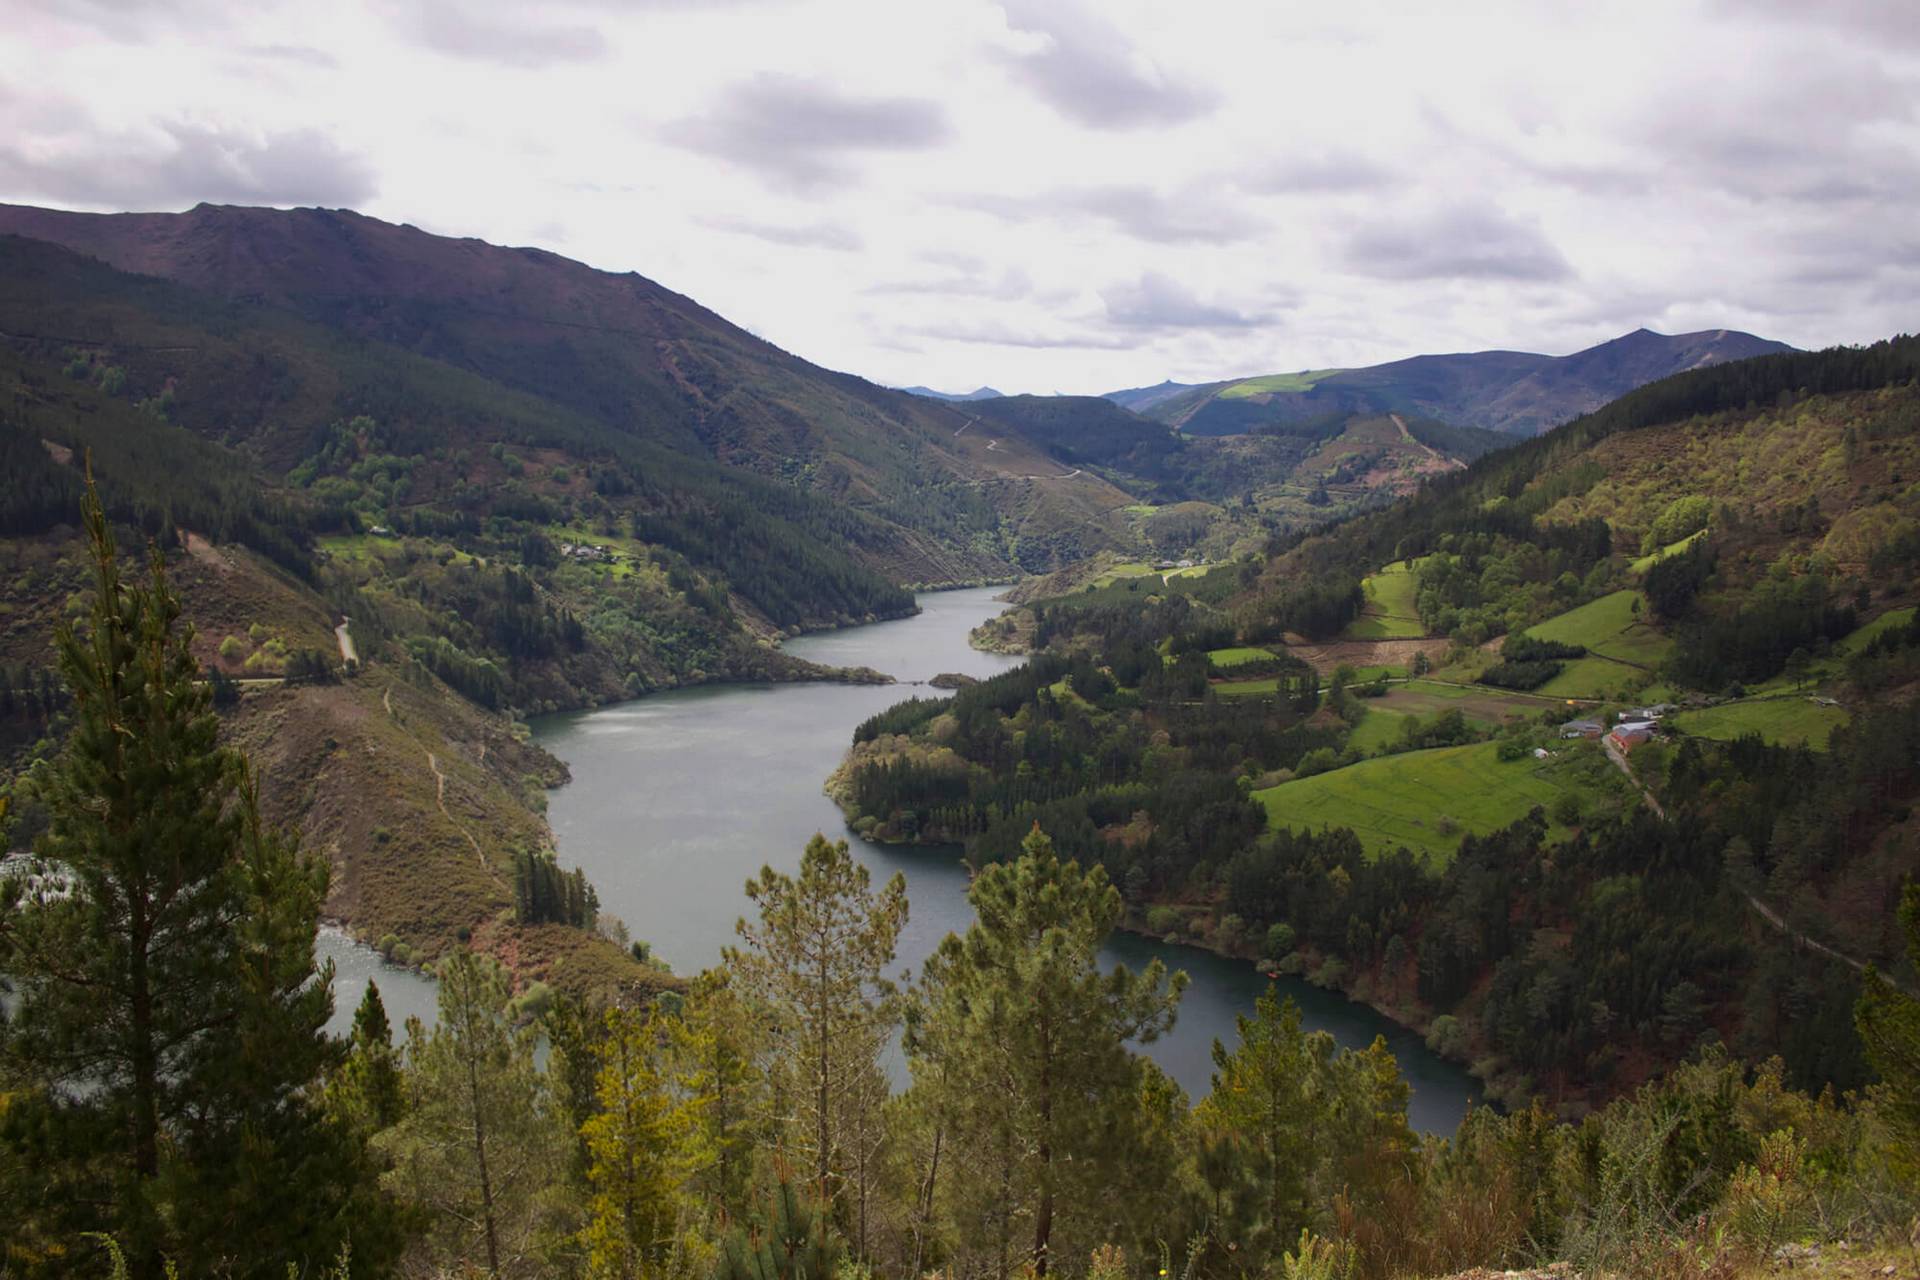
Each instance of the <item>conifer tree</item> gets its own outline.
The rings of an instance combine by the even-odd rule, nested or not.
[[[1078,1214],[1081,1228],[1104,1231],[1109,1224],[1088,1222],[1103,1197],[1108,1162],[1128,1158],[1137,1123],[1141,1071],[1127,1044],[1151,1041],[1171,1027],[1187,980],[1184,972],[1168,976],[1157,960],[1137,976],[1122,967],[1101,974],[1097,953],[1124,910],[1103,869],[1058,861],[1049,838],[1035,826],[1017,862],[987,866],[976,876],[968,896],[978,918],[963,937],[950,935],[926,965],[924,1023],[915,1039],[915,1075],[945,1093],[954,1122],[993,1163],[989,1173],[960,1190],[960,1200],[974,1203],[972,1222],[993,1232],[999,1250],[996,1270],[1005,1275],[1014,1265],[1008,1246],[1015,1221],[1032,1224],[1026,1263],[1041,1276],[1054,1266],[1059,1219]]]
[[[766,1012],[775,1039],[769,1057],[787,1112],[780,1137],[795,1153],[796,1163],[810,1171],[816,1197],[829,1207],[839,1199],[846,1172],[842,1113],[849,1097],[861,1093],[885,1037],[876,1032],[893,1020],[893,988],[884,975],[908,912],[904,877],[896,874],[878,895],[871,891],[869,872],[853,860],[846,841],[830,842],[817,833],[804,850],[799,876],[793,878],[767,867],[745,887],[760,913],[757,924],[743,919],[736,926],[747,947],[727,951],[727,961],[739,978],[743,994]]]
[[[63,624],[55,648],[74,703],[73,729],[59,756],[33,777],[50,822],[36,849],[45,877],[0,883],[0,968],[11,975],[17,996],[0,1043],[5,1075],[24,1086],[4,1140],[43,1170],[57,1229],[116,1238],[135,1277],[158,1276],[165,1256],[187,1271],[282,1275],[286,1266],[323,1266],[383,1216],[360,1179],[365,1151],[323,1116],[316,1089],[336,1050],[321,1030],[331,1011],[331,966],[315,968],[313,946],[327,868],[263,825],[242,756],[218,744],[219,726],[190,650],[192,635],[156,550],[143,583],[123,580],[110,526],[89,477],[82,513],[94,571],[94,600],[85,629]],[[382,1246],[366,1239],[368,1266],[380,1266]]]
[[[693,1175],[695,1191],[726,1218],[745,1217],[753,1184],[755,1150],[767,1129],[765,1077],[757,1062],[759,1040],[748,1009],[733,986],[728,971],[721,966],[696,976],[687,992],[680,1017],[671,1024],[676,1068],[686,1088],[705,1100],[696,1117],[709,1157]]]
[[[569,1147],[565,1122],[545,1078],[534,1062],[534,1029],[515,1025],[505,973],[494,960],[461,949],[441,964],[438,972],[439,1021],[431,1031],[410,1019],[406,1071],[407,1110],[400,1123],[379,1136],[376,1145],[394,1161],[386,1180],[414,1207],[429,1216],[431,1227],[422,1243],[430,1265],[446,1270],[475,1265],[493,1277],[533,1274],[553,1195],[561,1191]]]
[[[708,1099],[682,1088],[674,1075],[669,1031],[661,1015],[616,1008],[604,1014],[604,1032],[596,1047],[598,1112],[581,1127],[589,1151],[587,1223],[582,1233],[590,1275],[599,1280],[629,1280],[672,1273],[695,1205],[688,1191],[692,1173],[712,1159],[699,1118]]]

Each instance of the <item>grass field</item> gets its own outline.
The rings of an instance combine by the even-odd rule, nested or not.
[[[1647,555],[1638,558],[1629,564],[1630,571],[1636,575],[1642,575],[1656,563],[1661,560],[1684,550],[1697,540],[1705,535],[1707,531],[1703,529],[1696,532],[1683,539],[1667,545]]]
[[[1104,586],[1126,578],[1146,576],[1155,572],[1148,564],[1137,562],[1130,562],[1111,566],[1094,579],[1094,586]]]
[[[1232,681],[1222,681],[1212,686],[1217,693],[1223,696],[1249,696],[1276,692],[1278,685],[1278,677]]]
[[[1262,394],[1292,392],[1297,393],[1309,391],[1321,380],[1343,370],[1333,369],[1299,371],[1295,373],[1263,376],[1245,380],[1224,388],[1216,394],[1222,399],[1240,399]]]
[[[1348,741],[1349,746],[1364,753],[1373,754],[1400,741],[1404,723],[1417,717],[1380,706],[1377,701],[1370,701],[1362,718],[1352,731]]]
[[[1907,625],[1913,617],[1916,610],[1912,607],[1889,611],[1852,632],[1834,644],[1833,652],[1844,659],[1863,648],[1880,634],[1893,628]]]
[[[1589,656],[1567,661],[1561,673],[1534,691],[1545,697],[1559,699],[1603,700],[1621,696],[1626,688],[1647,674],[1639,669],[1602,657]]]
[[[1540,639],[1586,646],[1589,656],[1567,661],[1564,671],[1535,692],[1558,698],[1594,698],[1610,696],[1657,669],[1671,648],[1671,640],[1642,619],[1645,605],[1639,593],[1631,589],[1615,592],[1575,608],[1528,629],[1526,634]],[[1634,613],[1634,602],[1642,600],[1642,614]]]
[[[1905,625],[1913,617],[1914,609],[1910,607],[1890,611],[1860,627],[1834,643],[1830,656],[1812,660],[1804,686],[1783,672],[1761,683],[1748,685],[1746,691],[1749,699],[1801,696],[1807,689],[1817,688],[1839,676],[1846,659],[1862,649],[1876,637],[1889,629]],[[1822,732],[1816,745],[1825,739]]]
[[[1346,636],[1355,639],[1396,639],[1421,637],[1424,631],[1417,614],[1416,602],[1418,583],[1416,574],[1401,561],[1386,567],[1362,580],[1367,603],[1361,616],[1348,627]]]
[[[1798,695],[1747,700],[1675,715],[1672,722],[1687,733],[1710,739],[1729,740],[1756,731],[1768,742],[1784,745],[1804,744],[1824,750],[1829,732],[1849,719],[1844,709],[1823,706]]]
[[[1381,757],[1253,793],[1266,807],[1273,825],[1297,828],[1351,827],[1370,854],[1379,855],[1404,846],[1438,867],[1450,859],[1464,833],[1484,834],[1510,824],[1537,806],[1547,806],[1569,789],[1598,796],[1611,770],[1592,743],[1575,744],[1546,762],[1530,757],[1504,763],[1497,758],[1497,744],[1491,742]]]
[[[1250,647],[1231,647],[1208,651],[1208,660],[1213,667],[1223,670],[1236,666],[1272,660],[1274,655],[1264,648]]]
[[[1511,695],[1489,688],[1466,688],[1430,681],[1413,681],[1393,688],[1383,698],[1366,700],[1369,705],[1404,714],[1428,716],[1449,710],[1458,710],[1469,719],[1497,726],[1510,716],[1533,717],[1549,704],[1545,701]]]
[[[1584,645],[1592,654],[1643,667],[1657,667],[1671,649],[1671,640],[1642,619],[1647,616],[1646,605],[1636,590],[1622,590],[1599,598],[1528,629],[1528,635],[1545,640]],[[1641,613],[1633,612],[1636,600],[1641,606]]]

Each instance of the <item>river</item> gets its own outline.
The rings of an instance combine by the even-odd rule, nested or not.
[[[878,884],[898,870],[906,875],[911,909],[899,943],[897,967],[915,971],[941,938],[970,924],[966,872],[956,849],[878,845],[855,838],[821,788],[862,720],[910,695],[944,696],[926,688],[820,684],[712,686],[669,692],[592,711],[545,716],[534,724],[536,740],[568,764],[574,781],[550,795],[549,814],[563,865],[584,867],[603,904],[680,973],[690,974],[717,962],[747,904],[742,885],[765,863],[792,872],[807,839],[816,832],[847,838]],[[922,594],[916,617],[796,638],[784,646],[793,655],[832,665],[872,667],[908,682],[950,671],[987,677],[1022,660],[974,651],[965,640],[971,627],[999,611],[992,588]],[[1137,968],[1155,956],[1193,976],[1174,1031],[1146,1051],[1197,1100],[1208,1090],[1213,1039],[1234,1042],[1234,1015],[1249,1011],[1267,983],[1249,965],[1194,948],[1119,934],[1102,956]],[[1293,978],[1280,983],[1303,1009],[1307,1023],[1354,1047],[1384,1033],[1413,1089],[1410,1120],[1422,1132],[1452,1132],[1475,1089],[1470,1076],[1370,1009]]]

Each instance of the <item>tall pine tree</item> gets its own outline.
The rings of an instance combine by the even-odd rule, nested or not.
[[[847,841],[830,842],[817,833],[806,847],[797,879],[767,867],[745,888],[761,915],[757,924],[742,919],[736,927],[748,948],[727,951],[727,961],[739,978],[743,995],[765,1012],[775,1036],[772,1073],[793,1118],[781,1135],[812,1179],[815,1196],[826,1206],[838,1200],[855,1158],[846,1147],[846,1106],[871,1094],[866,1086],[891,1023],[893,989],[883,976],[908,913],[904,878],[896,874],[878,895],[871,891],[869,871],[852,860]]]
[[[385,1222],[377,1201],[363,1198],[364,1147],[324,1116],[318,1086],[338,1049],[322,1032],[331,1011],[331,967],[315,968],[313,946],[327,869],[262,823],[243,757],[218,745],[219,726],[190,650],[192,635],[156,550],[144,583],[123,581],[110,526],[89,478],[82,511],[95,579],[88,625],[61,627],[55,649],[73,700],[73,729],[60,755],[32,779],[50,822],[36,849],[45,877],[11,877],[0,890],[0,968],[11,974],[16,995],[0,1046],[6,1076],[23,1087],[9,1107],[4,1142],[42,1171],[49,1235],[109,1234],[122,1244],[135,1277],[158,1276],[167,1257],[189,1272],[281,1276],[287,1266],[326,1266],[351,1241],[370,1267],[383,1264]]]
[[[993,1237],[998,1275],[1012,1271],[1013,1224],[1025,1223],[1031,1233],[1024,1260],[1038,1276],[1109,1234],[1116,1215],[1107,1213],[1108,1165],[1136,1154],[1134,1139],[1140,1132],[1141,1069],[1127,1044],[1152,1040],[1171,1027],[1187,980],[1185,973],[1166,974],[1158,959],[1140,973],[1098,970],[1098,951],[1121,917],[1123,902],[1101,868],[1060,862],[1049,838],[1035,825],[1017,862],[988,865],[975,879],[968,896],[978,918],[964,936],[949,935],[926,966],[925,1009],[914,1043],[916,1079],[945,1094],[947,1112],[988,1166],[956,1188],[955,1199],[969,1208],[961,1234]]]

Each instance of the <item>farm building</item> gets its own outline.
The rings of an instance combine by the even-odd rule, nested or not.
[[[1652,739],[1653,733],[1651,726],[1645,724],[1631,727],[1623,725],[1616,729],[1609,736],[1609,741],[1622,752],[1628,752]]]
[[[1563,739],[1590,738],[1600,737],[1607,731],[1601,722],[1591,719],[1573,719],[1560,726],[1560,735]]]

